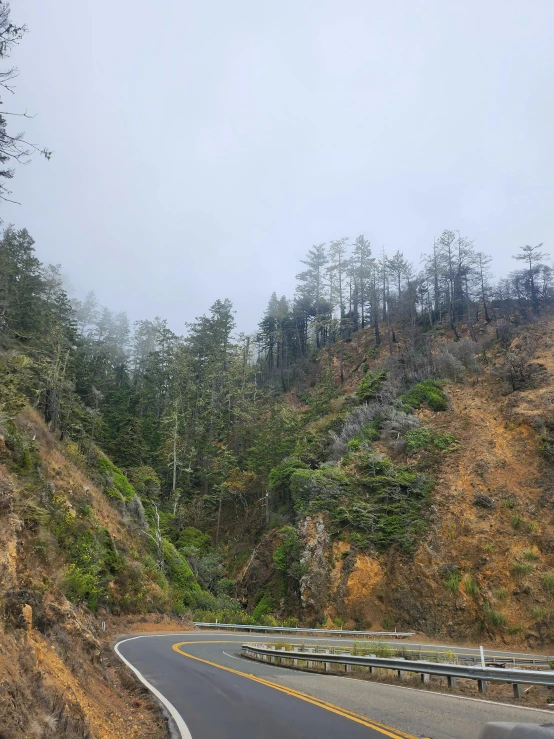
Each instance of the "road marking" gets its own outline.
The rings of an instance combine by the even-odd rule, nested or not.
[[[119,650],[120,645],[135,639],[146,638],[152,635],[143,635],[125,639],[119,642],[115,645],[114,650],[119,657],[135,674],[142,684],[143,684],[151,691],[167,710],[173,719],[181,735],[181,739],[192,739],[192,736],[184,720],[174,706],[141,674],[139,670],[135,667],[123,656]]]
[[[468,701],[483,703],[488,705],[501,706],[513,709],[546,713],[552,715],[552,710],[526,706],[521,706],[488,699],[483,699],[440,691],[426,689],[416,688],[377,681],[375,684],[402,690],[407,690],[421,693],[430,694],[447,698]],[[241,643],[236,640],[231,641],[227,640],[215,640],[211,641],[198,639],[199,640],[188,642],[182,642],[181,644],[223,643]],[[325,679],[334,678],[341,680],[352,680],[358,683],[365,682],[370,685],[373,682],[361,680],[357,678],[338,675],[325,675]],[[224,651],[223,652],[226,656],[241,660],[242,658],[231,655]],[[258,662],[258,664],[270,665],[270,663]],[[186,655],[196,659],[201,659],[190,655]],[[314,673],[304,672],[304,674],[320,674]],[[412,735],[405,734],[406,738]],[[401,734],[400,730],[394,730]],[[350,709],[342,709],[341,710],[347,711]]]
[[[173,645],[172,649],[183,656],[209,665],[217,668],[246,678],[307,702],[372,729],[393,739],[417,739],[411,735],[379,723],[358,714],[325,701],[287,687],[265,680],[254,675],[243,672],[218,664],[183,651],[179,648],[185,645],[192,645],[202,643],[224,643],[220,640],[211,642],[205,641],[180,642]]]
[[[234,655],[229,654],[225,651],[223,649],[223,654],[230,658],[236,659],[237,660],[241,660],[241,658]]]

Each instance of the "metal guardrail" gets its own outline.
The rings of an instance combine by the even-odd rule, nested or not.
[[[481,733],[478,739],[551,739],[554,735],[551,724],[520,724],[512,723],[492,722],[486,724]]]
[[[405,659],[424,660],[434,662],[444,661],[459,664],[481,664],[481,658],[479,652],[470,653],[457,651],[457,647],[448,648],[439,646],[435,649],[430,649],[428,645],[419,644],[411,642],[407,645],[396,647],[385,641],[381,644],[365,640],[361,644],[347,645],[318,645],[313,647],[316,653],[323,649],[329,649],[333,655],[335,649],[340,650],[340,654],[351,654],[353,649],[360,656],[370,653],[378,647],[384,647],[392,650],[390,655]],[[486,666],[525,666],[545,668],[550,668],[550,663],[546,657],[528,655],[527,657],[488,654],[485,651],[484,656]],[[277,641],[276,646],[281,646]],[[380,656],[386,656],[382,652]]]
[[[421,674],[423,682],[428,682],[430,675],[445,676],[448,680],[448,687],[454,687],[458,678],[477,680],[480,693],[487,693],[487,682],[502,682],[513,684],[514,698],[521,699],[521,684],[554,686],[554,671],[548,671],[469,666],[446,663],[439,663],[420,660],[407,660],[403,658],[388,658],[373,656],[360,656],[349,654],[333,654],[329,649],[323,653],[304,648],[294,648],[290,651],[253,644],[242,644],[242,656],[272,663],[298,667],[298,661],[306,661],[308,670],[313,667],[314,662],[323,664],[326,671],[330,671],[331,664],[345,665],[346,671],[350,671],[352,666],[367,667],[373,673],[377,668],[397,671],[399,679],[404,679],[407,672],[417,673]]]
[[[274,627],[257,625],[224,624],[216,623],[194,622],[195,626],[203,628],[226,629],[244,631],[276,632],[285,633],[312,634],[348,636],[371,636],[378,637],[407,638],[415,635],[413,632],[399,632],[395,631],[383,632],[361,631],[334,629],[314,629],[298,627]]]

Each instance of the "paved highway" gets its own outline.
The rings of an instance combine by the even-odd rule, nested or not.
[[[154,690],[174,715],[182,739],[334,739],[345,737],[352,739],[408,739],[412,737],[430,737],[434,739],[476,739],[483,725],[490,720],[535,723],[553,722],[553,711],[533,710],[394,686],[333,676],[310,674],[245,660],[240,657],[240,645],[246,641],[275,641],[275,637],[249,636],[210,631],[133,637],[120,640],[116,647],[119,654]]]

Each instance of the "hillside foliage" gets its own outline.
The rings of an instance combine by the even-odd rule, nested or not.
[[[251,550],[266,532],[316,513],[325,515],[332,535],[366,550],[412,552],[427,528],[436,456],[456,448],[456,439],[421,428],[417,412],[446,412],[449,406],[447,382],[476,376],[487,346],[476,341],[476,332],[492,323],[503,360],[494,368],[511,389],[533,380],[532,346],[516,340],[517,326],[531,321],[552,302],[552,272],[538,247],[523,247],[517,256],[526,267],[493,286],[486,257],[476,252],[470,240],[445,230],[418,275],[401,254],[375,259],[368,241],[360,236],[347,254],[347,239],[310,249],[294,300],[272,297],[255,336],[236,335],[232,304],[219,299],[179,337],[162,318],[141,320],[130,326],[125,314],[115,314],[98,305],[92,292],[84,300],[68,299],[59,267],[42,265],[29,232],[7,227],[0,242],[0,423],[21,475],[37,475],[31,445],[14,423],[27,402],[42,415],[51,433],[63,441],[83,471],[98,480],[107,497],[142,530],[148,554],[132,572],[80,500],[75,519],[50,499],[39,517],[68,553],[68,567],[64,582],[69,597],[113,608],[238,608],[231,583]],[[145,605],[142,582],[155,580],[164,596]],[[364,340],[360,362],[353,352],[359,331]],[[421,460],[407,467],[398,453]],[[115,598],[111,582],[125,582]]]

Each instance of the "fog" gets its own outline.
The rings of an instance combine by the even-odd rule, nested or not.
[[[12,20],[28,24],[29,32],[10,60],[20,68],[16,94],[5,108],[39,115],[21,123],[31,141],[55,151],[50,162],[38,157],[18,171],[10,186],[20,205],[2,204],[0,214],[5,222],[30,229],[42,261],[61,264],[77,296],[94,289],[100,302],[117,311],[126,310],[131,319],[165,316],[176,332],[220,297],[234,301],[239,329],[253,331],[272,291],[292,296],[300,260],[311,245],[364,232],[376,252],[402,250],[415,265],[444,228],[458,229],[494,258],[494,271],[504,274],[515,266],[509,257],[521,244],[543,242],[550,251],[554,221],[553,193],[554,67],[554,3],[550,0],[344,0],[148,2],[124,0],[103,4],[81,0],[21,0],[12,3]]]

